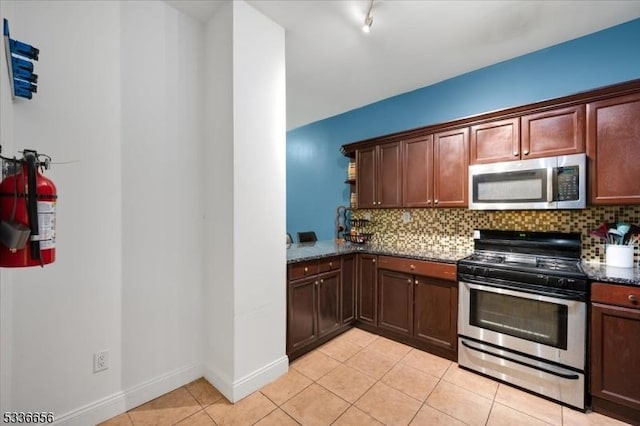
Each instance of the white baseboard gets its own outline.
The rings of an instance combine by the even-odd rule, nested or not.
[[[201,365],[193,365],[177,369],[125,390],[118,392],[57,417],[53,425],[76,426],[95,425],[118,415],[147,402],[203,376],[203,369]],[[236,402],[288,372],[288,357],[285,356],[234,382],[224,379],[207,368],[204,372],[204,377],[224,395],[229,401]]]
[[[287,373],[289,364],[287,356],[284,356],[266,365],[257,370],[232,383],[228,378],[224,378],[210,369],[205,367],[204,377],[231,402],[236,402]]]
[[[201,377],[202,377],[202,365],[193,365],[177,369],[123,391],[118,392],[60,416],[55,420],[54,425],[79,426],[95,425],[127,411]]]

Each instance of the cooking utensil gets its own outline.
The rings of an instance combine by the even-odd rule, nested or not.
[[[609,229],[608,234],[611,236],[612,242],[610,243],[615,244],[617,239],[618,243],[618,244],[622,244],[622,240],[624,236],[625,235],[616,229],[613,228]]]

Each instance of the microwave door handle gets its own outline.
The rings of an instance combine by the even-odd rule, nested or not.
[[[552,204],[553,200],[553,176],[554,168],[552,167],[547,167],[547,202]]]

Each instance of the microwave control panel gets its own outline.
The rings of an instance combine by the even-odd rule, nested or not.
[[[554,169],[554,186],[555,192],[553,197],[554,201],[570,201],[579,200],[579,166],[570,166],[566,167],[558,167]]]

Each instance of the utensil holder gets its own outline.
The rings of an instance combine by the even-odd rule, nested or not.
[[[626,268],[633,268],[634,252],[634,245],[620,245],[606,244],[606,265],[610,266]]]

